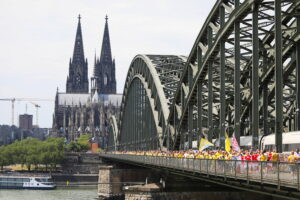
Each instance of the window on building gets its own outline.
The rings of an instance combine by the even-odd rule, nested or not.
[[[104,74],[104,85],[107,85],[108,81],[108,77],[107,74]]]

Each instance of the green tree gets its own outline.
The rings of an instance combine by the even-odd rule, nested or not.
[[[62,138],[48,138],[45,142],[47,145],[47,156],[48,162],[52,168],[56,169],[57,164],[63,163],[62,162],[64,158],[64,139]]]
[[[2,171],[4,167],[5,166],[11,164],[10,161],[11,163],[11,158],[10,160],[9,155],[10,153],[8,152],[8,148],[7,148],[4,146],[0,146],[0,167]]]
[[[69,151],[76,152],[85,152],[89,150],[90,148],[90,144],[89,142],[91,138],[91,135],[87,134],[85,134],[81,136],[76,140],[78,141],[74,141],[70,142],[67,146],[67,150]]]
[[[0,146],[0,166],[2,170],[4,166],[12,164],[17,164],[26,165],[29,171],[30,171],[33,164],[37,170],[39,164],[43,164],[46,165],[46,171],[49,165],[56,169],[57,164],[59,164],[63,161],[64,155],[64,138],[51,138],[51,137],[44,141],[41,141],[37,139],[31,138],[27,138],[21,141],[17,141],[12,144],[5,146]]]

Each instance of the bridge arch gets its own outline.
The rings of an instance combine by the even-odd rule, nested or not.
[[[220,145],[224,147],[225,132],[237,135],[238,142],[241,135],[253,135],[253,149],[258,148],[258,136],[263,134],[276,133],[278,141],[277,148],[281,151],[280,143],[283,131],[300,130],[300,112],[296,113],[300,104],[300,84],[299,80],[300,76],[300,57],[299,35],[300,31],[299,22],[299,12],[300,2],[283,0],[278,1],[232,0],[218,0],[212,9],[203,26],[194,44],[187,61],[185,69],[175,95],[168,119],[169,126],[176,130],[172,136],[174,143],[173,149],[193,148],[193,140],[199,141],[199,138],[204,136],[211,140],[215,138],[220,139]]]
[[[166,138],[163,132],[166,128],[169,111],[169,107],[173,101],[173,97],[183,70],[185,62],[185,57],[181,56],[165,55],[137,55],[133,60],[130,65],[125,84],[121,108],[119,126],[120,133],[118,138],[119,142],[119,149],[124,150],[134,150],[141,149],[145,150],[154,149],[163,149],[166,145]]]
[[[117,140],[119,132],[118,128],[117,121],[114,115],[109,118],[109,131],[108,135],[107,150],[110,151],[116,151],[118,146],[118,140]]]

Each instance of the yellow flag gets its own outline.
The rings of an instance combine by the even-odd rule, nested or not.
[[[205,138],[201,138],[199,146],[199,151],[202,151],[207,148],[211,146],[214,146],[214,144],[213,144],[206,139]]]
[[[229,153],[231,149],[231,143],[229,138],[226,132],[225,134],[225,138],[226,136],[225,143],[225,150]]]

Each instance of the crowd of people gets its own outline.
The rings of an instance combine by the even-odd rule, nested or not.
[[[264,174],[274,174],[276,171],[287,172],[291,174],[294,179],[297,175],[297,170],[300,163],[300,153],[299,149],[295,150],[290,153],[279,153],[275,150],[271,150],[267,151],[266,150],[260,151],[244,150],[236,151],[232,149],[230,151],[226,151],[221,149],[212,150],[208,149],[203,151],[195,150],[168,151],[155,150],[145,151],[118,151],[110,152],[108,153],[128,155],[142,156],[161,157],[172,158],[185,159],[182,161],[187,161],[187,159],[198,159],[213,160],[217,160],[217,162],[213,162],[206,168],[214,168],[218,171],[224,171],[225,168],[229,172],[233,173],[233,172],[245,174],[246,173],[256,174],[260,172],[261,167]],[[236,160],[238,162],[218,162],[218,160]],[[279,165],[276,163],[283,162]],[[215,163],[216,167],[213,167]],[[280,165],[280,169],[278,168]]]
[[[236,151],[232,150],[228,152],[220,149],[214,150],[206,150],[202,151],[194,150],[170,151],[161,151],[157,150],[147,151],[116,151],[112,153],[117,154],[141,155],[147,156],[170,157],[181,158],[204,159],[230,160],[253,161],[261,161],[282,162],[288,162],[293,163],[300,162],[300,153],[299,149],[293,151],[289,154],[283,153],[277,153],[276,150],[272,150],[266,151],[267,150],[260,151],[244,150]]]

